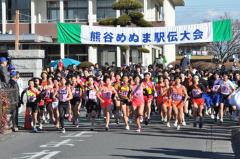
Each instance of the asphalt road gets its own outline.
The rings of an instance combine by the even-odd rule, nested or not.
[[[143,132],[139,133],[134,132],[136,128],[132,126],[130,131],[124,130],[124,124],[117,125],[112,122],[110,132],[105,132],[103,123],[98,125],[95,132],[88,131],[90,124],[83,118],[79,128],[73,128],[70,123],[67,123],[67,132],[64,134],[57,132],[54,128],[47,126],[43,132],[35,134],[25,130],[0,137],[0,159],[127,159],[125,158],[134,159],[206,159],[210,158],[219,159],[234,159],[231,147],[230,138],[232,126],[230,126],[230,121],[221,126],[215,124],[210,120],[208,120],[203,129],[193,128],[191,124],[181,128],[178,132],[174,127],[168,128],[157,119],[153,120],[151,124],[147,126],[143,126]]]

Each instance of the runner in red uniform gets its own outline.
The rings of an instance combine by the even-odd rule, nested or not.
[[[151,107],[153,100],[155,89],[154,84],[151,80],[150,77],[151,79],[151,74],[149,73],[145,73],[144,76],[143,86],[144,96],[144,102],[145,106],[144,109],[145,115],[144,113],[145,117],[145,125],[148,125],[150,120],[151,111]]]
[[[167,122],[167,127],[170,127],[170,123],[172,112],[172,104],[171,93],[171,89],[169,84],[169,80],[170,79],[166,78],[164,80],[164,86],[163,86],[161,91],[163,92],[161,92],[162,98],[163,114],[163,118],[167,120],[164,122]]]
[[[140,132],[142,131],[141,128],[141,123],[140,121],[143,115],[144,107],[144,101],[143,90],[143,86],[141,82],[140,84],[141,79],[142,78],[138,75],[134,77],[134,81],[135,83],[136,84],[132,85],[131,91],[132,89],[131,95],[131,99],[134,112],[136,119],[137,130],[135,131]]]
[[[194,126],[195,127],[197,126],[198,120],[199,122],[199,128],[202,128],[203,122],[203,118],[202,120],[203,114],[202,114],[204,107],[204,100],[202,96],[205,89],[203,85],[199,84],[199,78],[198,76],[194,76],[193,80],[193,84],[191,88],[191,95],[193,106],[193,114],[195,119]]]
[[[118,97],[117,93],[115,89],[112,85],[111,80],[109,76],[106,76],[104,79],[104,83],[105,83],[100,89],[97,94],[98,99],[99,98],[101,105],[102,108],[104,112],[106,117],[106,121],[105,130],[108,131],[109,129],[110,117],[110,113],[112,109],[113,105],[112,95],[115,94],[115,98],[119,98]]]
[[[179,76],[177,74],[175,78],[175,83],[172,87],[171,93],[172,103],[175,114],[177,121],[177,123],[175,122],[174,126],[176,126],[178,131],[179,129],[180,131],[180,125],[182,124],[183,114],[183,108],[186,101],[188,97],[188,95],[186,89],[182,84],[181,86],[181,81]]]

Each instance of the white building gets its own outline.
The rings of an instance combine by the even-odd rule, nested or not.
[[[48,61],[51,59],[55,59],[61,57],[68,57],[77,59],[81,61],[87,60],[96,63],[104,64],[106,62],[110,63],[114,61],[118,66],[130,62],[137,63],[141,62],[144,65],[148,65],[153,63],[155,59],[159,57],[159,54],[164,53],[168,62],[175,61],[175,54],[176,50],[175,45],[153,46],[143,46],[150,50],[150,53],[138,53],[135,47],[131,47],[130,52],[124,53],[119,47],[113,46],[106,46],[100,45],[96,46],[82,45],[61,45],[57,44],[57,32],[56,25],[58,21],[63,22],[76,23],[88,25],[97,25],[98,20],[108,17],[116,17],[120,16],[120,11],[116,11],[112,9],[112,3],[117,0],[17,0],[0,0],[1,10],[1,14],[0,18],[2,37],[6,38],[0,38],[0,50],[6,50],[11,49],[14,45],[14,41],[5,34],[15,33],[14,23],[15,11],[17,7],[20,11],[20,34],[22,35],[21,46],[22,49],[32,49],[36,48],[45,50]],[[175,26],[175,6],[184,6],[184,0],[141,0],[143,4],[143,8],[144,18],[155,26]],[[30,39],[25,39],[23,35],[32,34],[37,35]],[[46,40],[50,38],[53,40]]]

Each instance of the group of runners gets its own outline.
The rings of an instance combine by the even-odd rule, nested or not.
[[[121,68],[111,67],[105,67],[101,69],[96,64],[96,67],[82,68],[78,69],[75,65],[65,70],[63,64],[59,64],[56,70],[49,68],[43,71],[40,78],[33,78],[28,83],[28,87],[23,92],[21,96],[21,102],[26,94],[27,98],[26,107],[31,112],[33,132],[37,132],[43,128],[43,123],[46,118],[65,134],[66,130],[64,120],[69,120],[75,126],[79,128],[81,108],[85,108],[87,112],[87,117],[91,124],[91,130],[94,131],[96,118],[104,117],[105,121],[105,130],[109,132],[110,124],[110,119],[113,115],[116,123],[123,121],[125,125],[125,130],[136,127],[131,125],[129,119],[135,120],[137,132],[142,132],[142,124],[148,125],[151,121],[151,117],[153,113],[159,114],[159,119],[168,127],[174,126],[177,130],[186,125],[186,118],[191,117],[194,119],[193,126],[203,128],[203,116],[208,115],[217,122],[223,124],[224,115],[230,115],[234,120],[238,120],[238,112],[237,107],[229,102],[231,95],[235,93],[240,85],[240,71],[225,71],[221,70],[207,71],[198,70],[193,68],[183,70],[177,66],[173,68],[150,65],[144,72],[141,65],[125,66]]]

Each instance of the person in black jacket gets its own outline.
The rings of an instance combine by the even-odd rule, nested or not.
[[[1,57],[0,60],[0,80],[2,84],[5,84],[4,88],[5,87],[9,80],[9,74],[7,66],[7,62],[8,62],[6,58],[5,57]]]
[[[8,83],[10,88],[15,89],[16,92],[13,93],[16,93],[17,100],[16,98],[15,101],[11,101],[12,105],[11,112],[12,117],[11,115],[12,127],[13,131],[18,131],[18,109],[21,105],[20,103],[20,99],[19,88],[17,82],[17,72],[15,71],[11,71],[10,76],[11,77],[9,81],[9,83]]]

